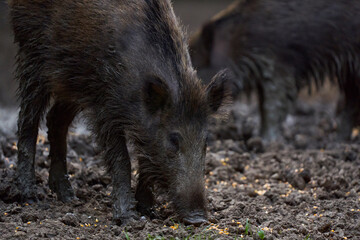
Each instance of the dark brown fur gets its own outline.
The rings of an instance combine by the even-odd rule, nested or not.
[[[216,69],[226,67],[230,67],[238,79],[235,84],[242,90],[248,92],[253,88],[257,89],[262,122],[261,134],[268,139],[278,138],[281,134],[281,125],[296,98],[297,90],[305,85],[310,86],[312,79],[319,88],[327,76],[333,80],[337,79],[340,87],[345,97],[345,107],[341,114],[339,133],[342,138],[349,138],[352,129],[360,115],[360,19],[358,15],[360,8],[360,2],[343,0],[332,1],[324,0],[240,0],[235,2],[204,25],[202,29],[192,37],[190,45],[194,66],[199,69]]]
[[[144,214],[150,214],[154,203],[152,192],[155,186],[165,188],[171,196],[178,214],[186,222],[196,224],[206,220],[206,209],[204,183],[204,167],[206,130],[208,118],[221,106],[226,96],[225,77],[221,72],[206,88],[198,79],[191,63],[184,37],[175,17],[170,3],[166,0],[100,0],[63,1],[41,0],[34,1],[10,0],[12,22],[16,41],[19,46],[17,76],[19,83],[20,112],[18,126],[19,132],[18,181],[24,200],[36,198],[34,165],[35,155],[35,145],[39,123],[49,104],[50,97],[55,102],[47,116],[47,124],[49,131],[51,167],[49,177],[50,188],[57,193],[58,198],[63,201],[71,200],[74,196],[67,174],[66,165],[66,137],[69,125],[78,112],[84,112],[103,151],[106,165],[112,177],[114,205],[114,220],[124,223],[136,217],[135,206],[135,197],[137,202],[137,209]],[[139,180],[135,196],[132,195],[131,184],[130,160],[126,144],[129,140],[135,144],[139,165]]]

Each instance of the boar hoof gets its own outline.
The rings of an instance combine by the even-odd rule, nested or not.
[[[28,187],[21,187],[19,188],[20,196],[20,202],[23,203],[27,203],[31,204],[37,202],[38,202],[36,187],[32,187],[26,186]]]
[[[113,222],[117,225],[119,226],[123,226],[131,224],[131,223],[136,221],[140,219],[139,218],[138,214],[134,212],[130,212],[130,213],[120,215],[118,214],[114,214],[113,218]]]
[[[147,216],[151,219],[155,219],[159,217],[157,211],[152,207],[146,207],[139,204],[138,203],[137,210],[142,216]]]
[[[341,125],[340,125],[337,131],[337,139],[342,142],[345,142],[351,140],[352,130],[352,128],[348,126],[350,124],[343,124]]]
[[[38,201],[37,195],[37,191],[36,187],[35,180],[31,181],[29,181],[21,176],[20,176],[18,177],[17,178],[17,183],[19,194],[20,197],[19,202],[24,203],[28,203],[30,204]]]
[[[207,222],[207,218],[202,214],[197,213],[193,213],[183,218],[183,222],[188,225],[200,226],[202,224]]]
[[[69,181],[67,177],[66,176],[61,178],[52,178],[50,174],[49,181],[49,186],[52,191],[56,193],[57,197],[57,199],[63,202],[71,202],[72,200],[76,200],[73,190]]]

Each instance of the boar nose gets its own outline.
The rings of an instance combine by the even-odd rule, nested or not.
[[[197,226],[201,225],[202,223],[206,223],[207,221],[207,219],[204,213],[198,212],[191,212],[190,214],[183,218],[183,222],[188,225],[192,225]]]

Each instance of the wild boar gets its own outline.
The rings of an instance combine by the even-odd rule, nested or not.
[[[35,171],[34,167],[36,143],[39,124],[52,98],[54,103],[47,115],[47,122],[51,164],[49,174],[49,185],[60,201],[69,201],[75,197],[67,175],[66,156],[66,138],[69,126],[76,115],[82,111],[87,118],[99,146],[102,150],[106,166],[112,177],[113,217],[117,223],[124,224],[138,217],[137,209],[144,214],[150,213],[154,203],[153,190],[155,186],[165,188],[169,194],[179,216],[185,223],[196,224],[206,221],[206,202],[204,179],[207,127],[208,120],[227,100],[226,74],[221,71],[206,87],[198,78],[192,66],[184,36],[168,0],[120,0],[116,1],[104,0],[55,1],[47,0],[13,0],[9,2],[11,9],[11,18],[16,42],[19,46],[16,76],[19,82],[20,110],[18,124],[18,181],[23,201],[36,200]],[[127,146],[128,141],[133,142],[139,163],[139,180],[134,197],[131,187],[131,164]]]
[[[214,70],[225,67],[231,68],[237,79],[236,84],[243,91],[248,92],[252,89],[257,89],[261,119],[261,135],[270,140],[278,139],[281,135],[281,126],[293,104],[301,87],[310,86],[313,81],[319,89],[327,76],[333,83],[337,81],[344,98],[344,107],[340,116],[339,135],[342,139],[350,137],[351,131],[360,115],[360,19],[358,15],[360,8],[360,2],[356,1],[296,0],[238,0],[214,17],[201,28],[190,40],[190,52],[194,66],[199,70],[209,69]]]

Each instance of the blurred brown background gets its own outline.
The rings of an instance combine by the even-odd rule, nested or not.
[[[13,39],[9,24],[8,9],[6,1],[2,0],[0,2],[0,107],[14,106],[16,101],[15,93],[16,91],[16,85],[12,75],[14,67],[14,61],[16,48],[13,43]],[[228,0],[173,0],[175,12],[187,30],[189,35],[195,30],[201,26],[203,22],[227,6],[232,1]]]

